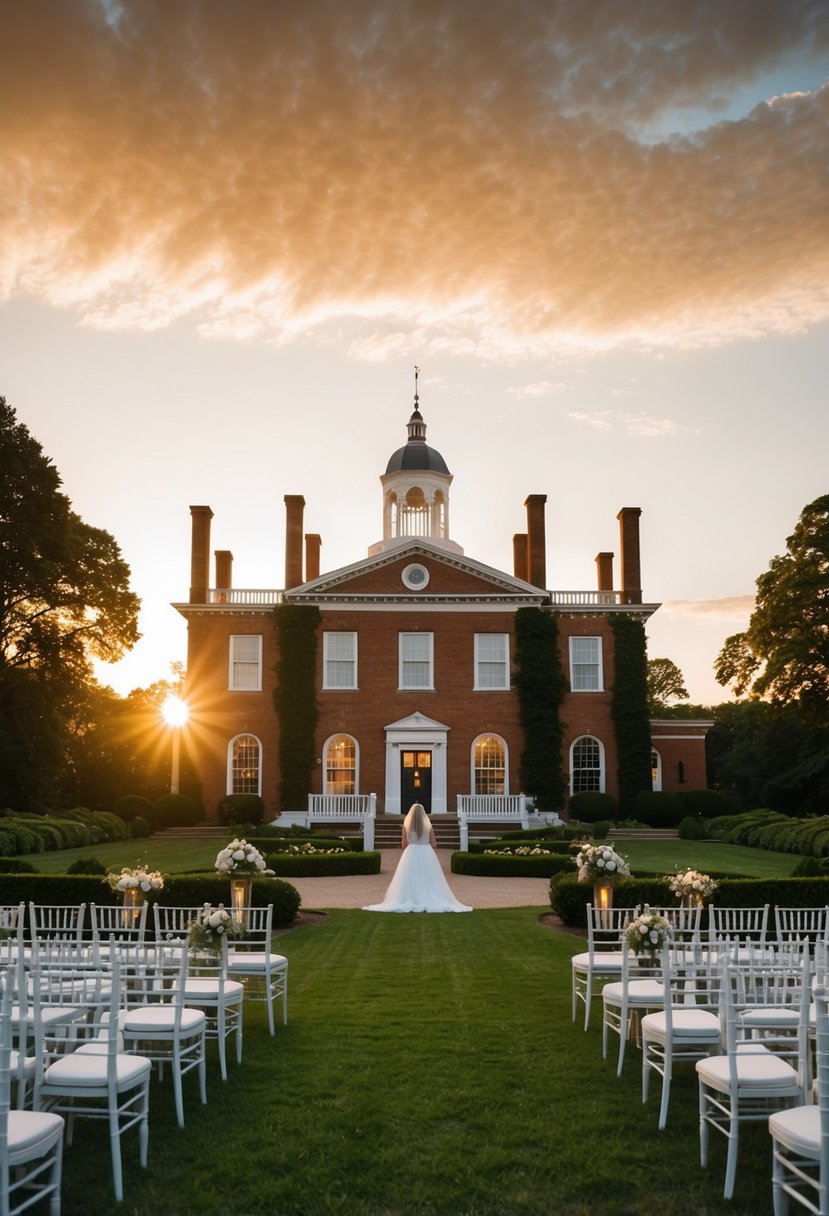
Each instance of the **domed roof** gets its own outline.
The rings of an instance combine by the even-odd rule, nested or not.
[[[386,469],[386,474],[406,470],[424,471],[449,475],[449,470],[444,459],[440,453],[425,442],[426,426],[419,411],[416,398],[415,408],[408,422],[409,437],[406,444],[393,453],[388,462]]]

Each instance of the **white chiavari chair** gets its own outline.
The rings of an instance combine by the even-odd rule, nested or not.
[[[242,936],[234,939],[228,946],[228,975],[231,980],[242,980],[245,984],[245,999],[267,1002],[268,1021],[270,1034],[275,1034],[274,1017],[274,1002],[281,1001],[283,1025],[287,1023],[287,998],[288,958],[271,950],[273,907],[271,903],[265,907],[249,907],[240,910],[243,925]]]
[[[638,914],[638,908],[617,908],[603,909],[588,903],[587,916],[588,950],[574,955],[571,960],[572,1006],[572,1020],[576,1019],[578,1000],[584,1003],[584,1029],[588,1030],[593,996],[598,996],[603,985],[610,979],[620,979],[622,970],[622,935],[627,922]]]

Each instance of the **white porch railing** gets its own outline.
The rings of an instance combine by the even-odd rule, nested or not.
[[[361,822],[365,851],[371,851],[374,847],[374,830],[376,815],[376,794],[330,795],[314,794],[308,795],[308,803],[304,826],[309,827],[315,822]]]
[[[460,851],[468,851],[468,831],[470,822],[496,822],[515,823],[526,829],[528,825],[528,812],[526,804],[526,797],[523,793],[516,795],[457,795],[457,811],[460,835]]]

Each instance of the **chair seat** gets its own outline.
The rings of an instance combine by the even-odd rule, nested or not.
[[[122,1028],[125,1033],[132,1035],[144,1033],[148,1035],[165,1031],[174,1032],[176,1024],[176,1012],[174,1006],[164,1005],[154,1005],[128,1012],[122,1023]],[[183,1033],[192,1033],[205,1024],[206,1018],[203,1010],[184,1008],[181,1012],[180,1028]]]
[[[288,959],[280,954],[261,952],[239,952],[228,954],[228,972],[246,972],[265,971],[267,966],[272,970],[281,970],[288,966]]]
[[[220,984],[219,980],[199,977],[194,977],[185,981],[185,999],[207,1003],[211,1001],[216,1002],[219,996]],[[225,981],[223,992],[224,1003],[235,1003],[244,997],[244,986],[236,981]]]
[[[774,1139],[790,1150],[817,1159],[820,1153],[821,1131],[819,1106],[810,1105],[792,1108],[769,1115],[769,1131]]]
[[[768,1028],[797,1028],[799,1021],[800,1012],[797,1007],[792,1005],[780,1006],[769,1005],[743,1010],[739,1015],[737,1020],[740,1027],[761,1029]]]
[[[90,1088],[105,1088],[107,1083],[107,1067],[106,1046],[99,1041],[87,1044],[68,1055],[57,1060],[46,1069],[44,1076],[46,1086],[57,1085]],[[151,1071],[152,1061],[140,1056],[120,1054],[116,1057],[117,1084],[122,1085],[138,1081],[143,1074]]]
[[[623,956],[622,952],[606,951],[604,952],[594,952],[592,959],[592,968],[594,973],[615,972],[621,972]],[[589,952],[583,952],[572,956],[571,967],[575,970],[586,970],[590,967],[591,957]]]
[[[690,1009],[682,1007],[672,1009],[672,1026],[674,1038],[686,1038],[708,1042],[719,1042],[721,1037],[721,1026],[718,1016],[710,1011],[702,1009]],[[666,1014],[662,1011],[648,1014],[642,1018],[641,1029],[643,1038],[659,1038],[664,1039],[667,1033]]]
[[[80,1020],[86,1016],[87,1012],[86,1008],[71,1006],[52,1006],[46,1005],[41,1008],[41,1023],[44,1028]],[[20,1022],[20,1011],[19,1006],[13,1006],[11,1013],[12,1026],[18,1026]],[[34,1012],[30,1007],[27,1011],[26,1024],[30,1027],[34,1025]]]
[[[748,1086],[766,1090],[780,1090],[784,1092],[796,1092],[799,1084],[797,1072],[785,1061],[767,1049],[754,1044],[740,1044],[735,1057],[738,1087]],[[729,1059],[727,1055],[708,1057],[697,1062],[695,1069],[704,1083],[722,1092],[728,1092],[730,1088],[730,1076]]]
[[[37,1145],[42,1145],[44,1153],[63,1134],[64,1120],[61,1116],[47,1112],[37,1112],[25,1110],[10,1110],[8,1114],[8,1151],[13,1164],[13,1157],[19,1153],[36,1152]]]
[[[664,991],[663,984],[657,980],[648,979],[629,981],[627,997],[629,1007],[642,1006],[650,1006],[663,1003],[664,998]],[[610,1004],[621,1005],[624,997],[624,985],[620,983],[612,983],[605,986],[602,992],[603,1001]]]

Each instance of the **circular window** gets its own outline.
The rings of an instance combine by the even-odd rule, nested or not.
[[[429,581],[429,572],[425,567],[419,564],[409,564],[402,572],[402,580],[406,586],[413,590],[419,590],[425,588]]]

